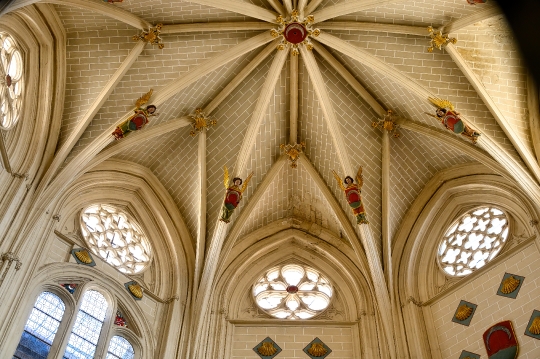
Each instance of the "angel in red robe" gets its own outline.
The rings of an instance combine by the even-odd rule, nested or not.
[[[459,113],[455,111],[454,107],[450,101],[437,98],[430,98],[429,99],[433,104],[437,106],[436,116],[428,113],[427,114],[438,119],[443,125],[447,129],[457,134],[461,134],[463,136],[467,138],[474,144],[476,143],[480,134],[474,130],[461,119]]]
[[[232,215],[239,203],[242,198],[242,193],[246,190],[247,186],[253,175],[252,172],[247,178],[242,186],[242,179],[237,177],[233,178],[232,185],[230,185],[228,169],[225,165],[224,170],[224,185],[226,189],[226,192],[220,220],[228,224]]]
[[[147,108],[142,108],[143,105],[147,103],[150,98],[152,94],[153,90],[151,89],[148,93],[144,95],[136,101],[136,108],[134,111],[135,114],[117,126],[115,130],[112,134],[117,140],[125,137],[130,133],[141,129],[149,122],[148,118],[151,116],[155,116],[156,106],[152,105],[145,106]]]
[[[344,192],[348,203],[352,210],[352,211],[356,218],[357,224],[368,224],[369,222],[367,219],[363,205],[361,197],[361,187],[363,186],[362,167],[360,167],[356,177],[357,183],[354,183],[353,178],[349,176],[345,177],[343,183],[340,176],[334,171],[333,172],[335,178],[339,186]]]

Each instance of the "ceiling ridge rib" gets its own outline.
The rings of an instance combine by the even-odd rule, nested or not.
[[[322,30],[332,30],[355,31],[367,31],[384,32],[398,34],[414,35],[416,36],[429,37],[429,33],[426,27],[404,25],[388,24],[365,22],[339,21],[327,21],[319,24],[317,27]]]
[[[299,107],[299,71],[298,67],[299,63],[299,56],[295,55],[291,51],[290,60],[290,72],[289,76],[290,80],[290,110],[289,143],[292,145],[296,144],[298,140],[298,129]]]
[[[516,133],[513,128],[490,95],[485,87],[458,51],[456,47],[450,42],[445,49],[455,63],[461,70],[480,97],[506,135],[507,135],[514,147],[515,147],[527,166],[536,177],[537,181],[540,180],[540,167],[532,152],[521,140]]]
[[[177,24],[169,25],[165,25],[162,27],[161,34],[175,34],[195,32],[210,32],[233,31],[258,30],[270,30],[275,26],[266,22],[256,22],[222,22],[200,23]]]
[[[334,109],[326,88],[322,75],[314,57],[313,53],[303,46],[299,48],[305,65],[308,71],[309,76],[312,82],[319,101],[320,106],[329,129],[340,163],[342,170],[349,175],[355,173],[349,159],[348,154],[335,113]]]
[[[247,16],[255,18],[272,23],[277,23],[276,21],[278,13],[258,6],[250,3],[239,0],[190,0],[190,2],[211,7],[233,12]]]
[[[199,279],[202,274],[202,269],[204,265],[204,256],[206,245],[206,226],[207,204],[207,151],[206,153],[207,145],[207,133],[206,129],[204,129],[198,133],[198,152],[197,156],[198,160],[199,178],[199,205],[198,230],[196,244],[196,252],[194,278],[193,295],[197,294]]]
[[[305,14],[307,14],[308,15],[313,13],[316,9],[322,2],[324,0],[311,0],[305,9]]]
[[[314,23],[318,23],[333,18],[377,7],[379,7],[388,3],[400,1],[406,1],[404,0],[345,0],[338,4],[326,7],[318,11],[311,13],[315,18]],[[310,8],[311,3],[308,7]]]
[[[399,117],[396,122],[400,126],[405,129],[412,131],[437,140],[456,149],[461,151],[507,179],[513,179],[509,173],[499,162],[494,159],[487,153],[472,144],[462,140],[446,130],[432,127],[416,121]]]
[[[405,74],[371,54],[364,50],[354,46],[343,40],[327,33],[322,33],[317,37],[320,42],[330,47],[371,68],[382,75],[390,78],[395,82],[409,90],[413,94],[432,106],[434,105],[429,101],[429,97],[437,97],[437,96]],[[522,165],[515,160],[508,152],[508,151],[495,142],[493,138],[484,132],[478,141],[478,145],[482,147],[511,173],[518,185],[527,193],[540,203],[540,188],[535,180]],[[467,122],[465,116],[460,117]],[[474,123],[470,120],[469,123]]]
[[[111,77],[94,100],[94,101],[80,119],[60,149],[56,152],[53,160],[41,182],[37,192],[39,193],[50,181],[64,162],[69,154],[93,119],[96,114],[107,100],[118,84],[145,48],[146,42],[139,41],[130,52],[116,71]]]
[[[199,342],[202,337],[204,318],[208,310],[209,300],[219,261],[223,258],[222,251],[225,236],[227,232],[227,224],[220,221],[215,230],[209,247],[207,253],[200,284],[194,304],[194,326],[196,329],[195,337],[196,342],[192,347],[191,357],[202,357],[196,351],[199,346]],[[282,155],[272,166],[245,206],[239,214],[237,219],[233,225],[231,233],[239,234],[243,223],[259,200],[287,162],[287,156]]]
[[[270,5],[279,15],[286,16],[287,14],[285,9],[279,0],[267,0]]]
[[[450,22],[439,29],[441,32],[448,33],[456,32],[465,27],[471,25],[475,23],[498,15],[502,15],[500,9],[488,3],[487,6],[476,12],[470,15]]]
[[[376,241],[369,224],[359,226],[361,236],[361,240],[365,249],[376,294],[376,298],[381,310],[381,314],[385,319],[383,323],[384,330],[389,344],[389,350],[392,358],[396,358],[395,348],[392,344],[394,340],[393,326],[391,324],[391,304],[389,296],[389,292],[383,271],[379,248],[380,240]],[[300,47],[300,51],[319,100],[319,102],[332,137],[342,168],[348,176],[355,173],[348,157],[347,151],[332,104],[326,89],[322,75],[314,57],[313,53],[308,50],[304,47]],[[359,248],[355,247],[355,251]]]
[[[323,45],[316,41],[312,41],[314,48],[324,60],[328,62],[336,72],[340,74],[342,77],[357,93],[374,111],[378,116],[384,116],[387,112],[384,107],[379,104],[379,103],[355,77],[346,69],[344,65],[335,58]]]
[[[293,5],[292,0],[282,0],[285,6],[285,8],[288,14],[291,14],[293,10]]]
[[[47,3],[79,8],[84,10],[93,11],[103,15],[117,20],[126,24],[142,30],[146,30],[152,26],[152,24],[121,8],[105,3],[101,0],[16,0],[2,13],[13,11],[23,7],[38,3]]]
[[[34,201],[34,205],[28,217],[37,219],[41,214],[40,207],[48,205],[47,200],[54,197],[55,193],[61,192],[83,173],[87,164],[108,144],[113,141],[111,134],[117,124],[130,118],[132,111],[130,111],[99,135],[82,151],[71,160],[44,191]],[[273,40],[269,32],[265,32],[242,42],[234,46],[214,57],[203,62],[194,70],[182,75],[177,79],[164,86],[152,102],[158,106],[173,96],[178,92],[190,85],[211,72],[231,61]],[[32,219],[27,223],[34,223]]]
[[[278,51],[275,56],[265,81],[261,90],[243,141],[234,167],[235,176],[241,176],[246,169],[248,160],[251,155],[251,150],[256,140],[261,122],[265,116],[272,96],[275,90],[276,84],[280,76],[289,51],[288,48],[286,50]]]

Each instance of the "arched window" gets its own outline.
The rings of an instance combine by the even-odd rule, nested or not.
[[[151,251],[149,242],[140,227],[133,218],[126,213],[111,205],[97,204],[88,207],[82,211],[80,224],[82,233],[88,246],[93,252],[101,257],[110,264],[114,266],[120,271],[127,274],[132,274],[140,272],[147,267],[151,260]]]
[[[106,359],[134,359],[134,351],[132,346],[129,341],[124,338],[120,336],[114,336],[111,340],[108,351]]]
[[[509,230],[509,222],[505,213],[501,210],[497,208],[484,206],[472,210],[466,213],[453,222],[445,234],[439,246],[437,258],[438,263],[442,270],[448,275],[457,277],[467,275],[482,267],[495,257],[501,250],[506,242]]]
[[[298,265],[287,265],[271,269],[260,279],[253,285],[253,292],[254,298],[258,306],[269,314],[277,318],[284,319],[308,319],[320,313],[328,307],[333,294],[333,288],[329,281],[325,278],[317,271],[312,268]]]
[[[65,359],[93,359],[107,310],[108,304],[104,296],[96,290],[88,290],[85,294],[72,331],[64,356]]]
[[[14,39],[8,34],[4,32],[0,32],[0,128],[5,129],[9,129],[15,125],[19,118],[22,105],[22,101],[24,86],[24,80],[23,61],[21,53]]]
[[[27,321],[21,339],[13,358],[22,359],[30,358],[35,359],[46,359],[57,332],[65,310],[64,302],[56,295],[50,292],[44,292],[39,295],[36,301],[28,320]]]
[[[75,314],[64,316],[65,304],[57,295],[47,291],[40,294],[35,303],[34,307],[26,324],[21,339],[12,359],[49,359],[56,358],[63,353],[62,359],[92,359],[96,357],[111,359],[135,359],[135,350],[132,344],[122,336],[116,335],[120,326],[122,331],[127,331],[128,325],[118,309],[116,317],[112,315],[111,305],[103,294],[96,290],[88,289],[81,298],[79,311]],[[109,343],[103,343],[106,339],[106,335],[101,335],[103,328],[109,328],[113,336]],[[68,336],[66,332],[72,328],[66,347],[62,347],[59,342]],[[57,332],[62,321],[64,321],[61,327],[65,332],[57,337],[57,343],[53,344]],[[65,290],[68,296],[73,294],[69,286],[60,285],[59,290]],[[70,306],[76,305],[72,301]]]

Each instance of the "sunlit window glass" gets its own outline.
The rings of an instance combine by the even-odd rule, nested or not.
[[[100,293],[94,290],[88,290],[85,294],[79,311],[64,355],[64,359],[93,359],[96,348],[107,310],[108,304],[104,296]]]
[[[33,309],[25,326],[21,339],[14,355],[14,358],[21,359],[46,359],[56,334],[65,310],[65,306],[62,300],[54,294],[49,292],[43,292],[37,299]]]
[[[333,293],[332,284],[317,271],[311,268],[298,265],[286,265],[281,267],[270,269],[253,287],[253,293],[256,302],[259,307],[269,314],[277,318],[284,319],[309,319],[326,309],[330,303]]]
[[[114,336],[111,340],[106,358],[107,359],[134,359],[134,351],[132,346],[129,341],[124,338],[120,336]]]
[[[22,106],[22,102],[24,87],[24,82],[23,59],[20,51],[15,40],[8,34],[4,32],[0,32],[0,128],[7,129],[11,128],[19,119]]]
[[[151,252],[149,242],[139,226],[131,216],[114,206],[101,204],[97,204],[88,207],[83,210],[81,217],[81,230],[84,238],[92,252],[99,256],[122,272],[128,274],[138,273],[147,267],[151,260]]]
[[[504,212],[494,207],[481,207],[472,210],[464,214],[453,223],[446,232],[439,246],[438,253],[438,263],[445,273],[451,276],[465,276],[482,267],[496,256],[501,250],[506,242],[508,234],[509,228],[508,218]]]

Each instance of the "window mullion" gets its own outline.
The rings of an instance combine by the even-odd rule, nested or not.
[[[71,311],[72,307],[68,304],[66,304],[66,309],[63,320],[61,322],[56,336],[48,356],[47,359],[62,359],[63,355],[68,343],[69,338],[73,329],[77,315],[80,309],[82,302],[82,295],[77,302],[75,307]]]

